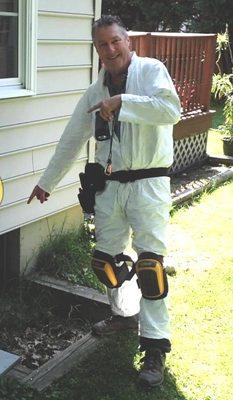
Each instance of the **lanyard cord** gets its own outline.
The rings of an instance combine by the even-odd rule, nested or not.
[[[107,163],[105,170],[105,174],[108,176],[110,176],[112,172],[112,150],[113,140],[115,129],[116,121],[117,119],[115,114],[114,114],[111,126],[111,130],[110,145],[109,152],[108,156]]]

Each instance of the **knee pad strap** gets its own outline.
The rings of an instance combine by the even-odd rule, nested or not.
[[[167,296],[168,290],[168,284],[166,272],[163,266],[162,262],[162,258],[154,253],[141,253],[138,260],[136,264],[136,273],[138,277],[138,281],[143,297],[147,299],[154,300],[161,299]]]
[[[129,279],[129,271],[127,262],[132,262],[131,258],[123,254],[118,255],[114,258],[110,255],[106,253],[96,250],[93,255],[92,264],[92,268],[99,280],[109,288],[115,288],[120,287],[125,280]],[[122,265],[116,265],[116,263],[120,264]]]

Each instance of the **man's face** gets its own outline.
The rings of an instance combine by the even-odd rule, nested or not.
[[[103,62],[106,69],[110,74],[114,75],[118,75],[125,71],[128,67],[130,63],[131,58],[129,45],[130,45],[128,36],[125,34],[117,24],[114,24],[106,27],[97,28],[95,32],[94,44],[101,60]]]

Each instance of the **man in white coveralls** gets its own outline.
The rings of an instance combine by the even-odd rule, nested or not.
[[[163,257],[166,251],[166,231],[171,203],[170,188],[170,178],[166,175],[173,161],[173,127],[180,119],[180,103],[171,79],[163,63],[151,58],[142,58],[130,51],[128,33],[118,17],[108,15],[101,18],[93,24],[93,41],[103,66],[96,81],[87,90],[77,105],[46,170],[31,194],[28,203],[35,197],[43,203],[74,162],[82,148],[95,132],[97,110],[101,120],[110,127],[111,134],[97,141],[95,162],[106,168],[111,146],[111,164],[107,167],[105,188],[95,194],[95,203],[96,249],[93,256],[93,268],[106,284],[112,311],[112,317],[93,326],[93,332],[97,335],[109,335],[124,330],[137,329],[139,324],[139,339],[141,351],[145,351],[144,363],[139,374],[139,382],[150,387],[163,383],[165,356],[171,349],[167,303],[167,279],[163,264]],[[133,233],[132,245],[138,256],[135,269],[136,273],[131,280],[120,281],[117,274],[120,269],[121,256],[128,243],[131,228]],[[122,171],[123,179],[119,178],[117,171]],[[136,281],[137,276],[140,290]]]

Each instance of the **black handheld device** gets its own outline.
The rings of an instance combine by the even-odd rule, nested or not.
[[[100,112],[98,110],[95,114],[95,136],[96,140],[101,141],[109,140],[110,138],[110,133],[108,121],[106,121],[100,116]]]

